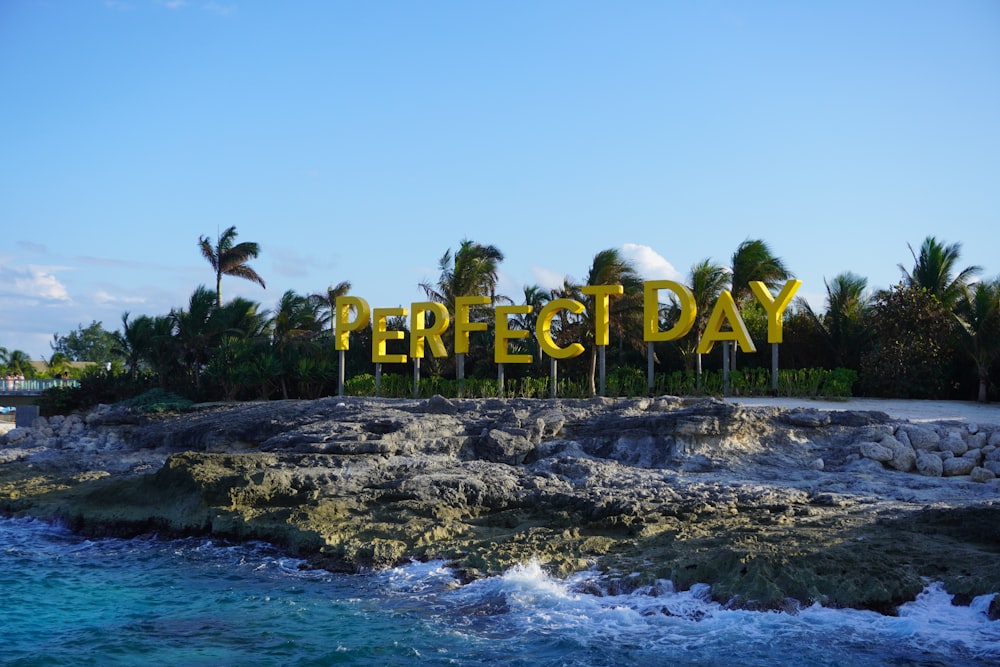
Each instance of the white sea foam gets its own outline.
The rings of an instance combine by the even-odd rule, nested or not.
[[[862,610],[825,608],[817,603],[793,613],[732,610],[711,600],[707,584],[676,592],[668,580],[626,594],[601,596],[582,592],[582,583],[592,583],[593,574],[581,574],[563,581],[549,576],[537,561],[513,567],[501,576],[483,579],[449,591],[442,583],[454,581],[442,563],[416,564],[391,571],[386,580],[396,590],[423,594],[433,590],[442,595],[438,605],[452,609],[450,621],[470,631],[511,638],[526,633],[561,637],[563,641],[631,646],[641,652],[666,648],[724,655],[737,651],[744,664],[766,664],[777,647],[830,646],[828,658],[819,664],[845,664],[842,651],[864,656],[875,646],[896,647],[906,655],[938,656],[943,662],[970,660],[992,662],[1000,659],[1000,622],[988,620],[987,611],[993,595],[978,596],[970,606],[956,606],[941,584],[931,584],[915,600],[900,607],[898,617]],[[880,649],[871,656],[876,663],[885,658]]]

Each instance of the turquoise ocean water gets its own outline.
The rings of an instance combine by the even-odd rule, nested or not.
[[[209,540],[86,539],[41,521],[0,518],[0,665],[452,665],[949,665],[1000,665],[1000,622],[988,622],[985,612],[993,596],[982,596],[967,607],[951,606],[949,594],[933,583],[895,618],[854,610],[832,610],[813,605],[794,614],[730,611],[706,599],[706,586],[674,593],[668,582],[628,595],[600,596],[581,593],[590,574],[563,581],[548,577],[537,564],[526,564],[498,577],[461,586],[441,563],[416,564],[383,572],[349,576],[303,570],[300,563],[263,544],[231,545]]]

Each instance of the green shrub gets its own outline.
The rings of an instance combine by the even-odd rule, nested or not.
[[[127,407],[133,411],[147,413],[180,412],[188,409],[193,403],[192,401],[172,392],[157,388],[145,392],[135,397],[123,401],[118,404]]]
[[[362,374],[344,380],[344,393],[353,396],[375,396],[375,379],[373,375],[369,374]]]

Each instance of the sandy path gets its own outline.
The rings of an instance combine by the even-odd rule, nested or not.
[[[761,397],[745,398],[728,398],[731,403],[738,403],[749,406],[762,405],[790,408],[798,407],[825,410],[855,410],[883,412],[894,418],[918,422],[953,420],[979,424],[1000,424],[1000,404],[985,404],[969,401],[943,401],[855,398],[839,401],[829,401],[800,398],[765,398]]]

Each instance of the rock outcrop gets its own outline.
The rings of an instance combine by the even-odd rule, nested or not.
[[[1000,591],[1000,433],[987,427],[951,423],[927,425],[895,421],[881,413],[744,407],[717,400],[692,401],[669,397],[620,400],[452,400],[437,397],[427,400],[331,399],[226,405],[166,416],[140,416],[106,408],[84,417],[52,418],[0,437],[0,511],[59,519],[79,531],[95,535],[210,534],[223,538],[268,540],[335,572],[384,567],[415,559],[445,559],[468,579],[498,572],[535,557],[557,575],[594,567],[620,586],[637,586],[667,577],[680,587],[709,582],[714,598],[749,608],[785,607],[792,600],[892,611],[932,580],[942,580],[953,594],[974,595]]]

